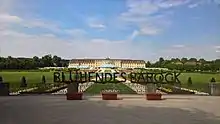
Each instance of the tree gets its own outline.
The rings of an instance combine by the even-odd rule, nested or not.
[[[25,79],[24,75],[21,79],[21,83],[20,87],[27,87],[26,77]]]
[[[202,65],[206,63],[206,60],[202,58],[200,59],[199,60],[199,61]]]
[[[179,58],[172,58],[171,61],[172,63],[181,62]]]
[[[184,65],[188,60],[187,58],[182,58],[181,61]]]
[[[164,62],[164,58],[160,57],[159,60],[160,63]]]
[[[36,56],[34,56],[32,60],[34,61],[32,61],[35,68],[40,67],[40,59]]]
[[[46,55],[42,57],[43,66],[46,67],[52,67],[53,65],[52,56],[50,55]]]
[[[197,62],[197,59],[195,58],[190,58],[189,61],[192,62]]]
[[[191,77],[189,77],[187,82],[188,86],[191,86],[192,85],[192,81]]]
[[[53,56],[52,62],[53,60],[53,65],[58,67],[61,66],[61,60],[63,60],[59,57],[55,55],[56,56]]]
[[[160,57],[159,60],[158,65],[159,67],[163,67],[164,65],[164,58]]]
[[[45,84],[46,83],[46,79],[44,75],[42,77],[42,83]]]
[[[150,67],[151,65],[151,64],[148,60],[147,63],[146,62],[145,67]]]
[[[171,70],[175,70],[177,67],[176,66],[178,65],[170,63],[168,64],[166,64],[165,67]]]

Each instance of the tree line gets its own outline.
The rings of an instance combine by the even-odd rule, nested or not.
[[[158,61],[154,63],[146,62],[146,67],[164,68],[167,68],[171,70],[178,70],[190,72],[199,71],[204,71],[215,72],[220,71],[220,59],[212,60],[213,61],[208,61],[204,59],[189,58],[191,59],[185,58],[180,59],[178,58],[173,58],[169,60],[165,60],[165,59],[161,57]]]
[[[67,67],[69,63],[69,60],[62,59],[62,58],[55,55],[54,56],[50,55],[46,55],[40,58],[36,56],[35,56],[32,58],[15,58],[10,56],[6,57],[8,58],[0,57],[0,70],[7,69],[25,69],[23,70],[30,69],[36,69],[44,67]]]
[[[204,59],[189,58],[180,58],[182,59],[177,58],[173,58],[169,60],[165,60],[164,58],[160,57],[158,61],[154,62],[155,63],[146,62],[146,67],[161,68],[167,68],[171,70],[175,70],[195,71],[211,71],[215,72],[220,70],[220,59],[212,60],[213,61],[208,61]],[[62,59],[62,58],[55,55],[53,56],[49,54],[50,55],[46,55],[40,58],[40,57],[35,56],[32,58],[15,58],[10,56],[6,57],[0,57],[0,70],[11,69],[36,69],[46,67],[67,67],[69,63],[69,60]]]

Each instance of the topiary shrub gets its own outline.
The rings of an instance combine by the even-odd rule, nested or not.
[[[46,82],[46,78],[43,74],[42,79],[42,83],[45,84]]]
[[[187,82],[188,86],[191,86],[192,84],[192,79],[193,78],[189,77]]]
[[[3,79],[0,75],[0,83],[3,83]]]
[[[216,82],[215,78],[213,78],[209,81],[213,83]]]
[[[27,87],[26,77],[25,79],[24,75],[21,79],[21,82],[20,87],[24,87],[22,88]]]

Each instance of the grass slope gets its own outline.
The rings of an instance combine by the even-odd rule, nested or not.
[[[118,93],[123,94],[135,94],[137,93],[125,85],[121,83],[113,84],[114,83],[110,83],[102,84],[96,83],[94,84],[88,88],[85,92],[85,93],[94,94],[100,94],[102,90],[106,90],[111,89],[119,90],[120,92]]]

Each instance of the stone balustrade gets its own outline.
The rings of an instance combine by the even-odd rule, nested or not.
[[[83,92],[92,85],[95,83],[93,82],[89,82],[87,83],[79,84],[78,89],[79,92]],[[67,88],[60,90],[54,93],[51,94],[66,94],[67,92]]]
[[[22,92],[27,92],[37,89],[37,87],[33,87],[35,88],[29,88],[21,90],[15,92],[11,92],[10,95],[18,95]]]
[[[138,94],[145,94],[147,91],[147,89],[145,85],[143,85],[135,83],[131,83],[131,81],[126,80],[128,81],[122,83],[124,84],[133,90]],[[161,90],[156,90],[156,93],[166,94],[166,93],[159,91]],[[122,81],[120,80],[124,80],[125,79],[117,78],[117,80]]]

